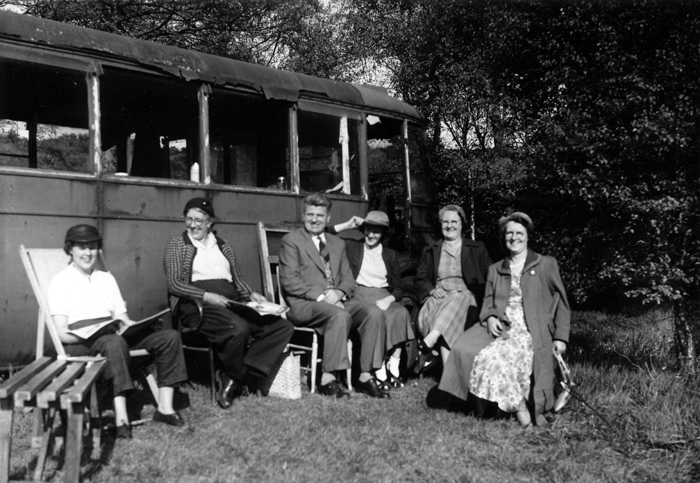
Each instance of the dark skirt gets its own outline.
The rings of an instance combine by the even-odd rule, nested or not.
[[[415,339],[414,331],[412,326],[410,314],[404,306],[396,302],[392,302],[385,312],[383,311],[387,328],[386,349],[388,350],[407,341]],[[390,295],[387,289],[381,288],[362,287],[358,285],[352,298],[358,301],[374,305],[377,301]]]
[[[494,341],[494,337],[489,334],[487,328],[477,323],[459,336],[451,350],[450,354],[446,362],[440,382],[439,389],[448,393],[462,400],[466,401],[469,393],[469,380],[475,357],[480,351]]]

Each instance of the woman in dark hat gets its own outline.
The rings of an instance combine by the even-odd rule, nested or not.
[[[528,248],[528,242],[532,239],[534,226],[529,216],[521,212],[515,212],[499,220],[499,232],[508,254],[503,260],[490,266],[480,321],[457,340],[444,371],[438,391],[430,390],[429,405],[439,400],[444,404],[452,397],[451,404],[468,408],[481,415],[490,409],[516,414],[522,426],[532,425],[532,415],[538,425],[546,423],[543,413],[552,410],[555,401],[553,388],[554,374],[553,352],[563,354],[569,337],[570,311],[565,290],[560,276],[557,262],[554,258],[538,254]]]
[[[166,246],[164,263],[171,308],[182,325],[189,327],[200,327],[199,331],[213,346],[222,367],[217,373],[217,402],[224,409],[230,408],[234,400],[243,394],[245,385],[249,390],[256,391],[261,380],[267,377],[278,361],[293,332],[293,325],[286,319],[270,315],[254,318],[246,318],[235,311],[234,302],[264,302],[264,296],[253,291],[241,276],[236,255],[228,241],[215,235],[212,231],[215,220],[214,208],[210,200],[203,198],[194,198],[187,203],[183,212],[185,219],[186,231],[171,238]],[[197,302],[203,305],[204,318],[200,326],[200,315]]]
[[[174,426],[181,426],[185,424],[180,416],[173,408],[174,386],[187,380],[187,376],[180,336],[176,331],[161,329],[157,323],[144,327],[127,339],[117,334],[117,329],[113,323],[88,336],[78,329],[97,325],[108,320],[117,319],[127,325],[131,323],[126,307],[115,278],[108,272],[99,269],[97,265],[103,238],[94,226],[82,224],[71,227],[66,233],[64,250],[71,258],[70,264],[53,278],[48,289],[49,308],[60,338],[68,354],[74,356],[102,354],[107,360],[104,378],[112,382],[117,438],[131,438],[131,431],[126,406],[126,394],[134,387],[129,372],[130,358],[129,349],[145,349],[155,357],[159,389],[158,408],[152,420]]]
[[[346,240],[346,252],[350,266],[357,283],[353,298],[363,302],[374,304],[383,311],[387,328],[386,346],[387,350],[387,358],[381,368],[377,370],[375,376],[381,389],[385,391],[394,388],[403,387],[404,384],[400,376],[399,366],[402,349],[407,342],[415,338],[408,310],[399,303],[403,297],[397,253],[381,244],[390,226],[388,215],[382,211],[370,211],[364,219],[356,216],[344,223],[336,225],[328,231],[335,233],[359,227],[364,234],[364,241]]]

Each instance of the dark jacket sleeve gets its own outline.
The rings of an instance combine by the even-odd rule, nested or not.
[[[488,270],[488,274],[485,289],[484,298],[480,313],[479,319],[482,325],[486,325],[487,319],[492,316],[498,318],[502,318],[496,306],[495,293],[495,288],[497,284],[499,276],[496,268],[498,263],[491,266]]]
[[[549,288],[551,293],[559,295],[558,304],[555,309],[553,322],[555,329],[553,336],[553,340],[559,340],[565,342],[569,341],[571,311],[565,289],[561,278],[557,261],[552,257],[548,272],[549,276]]]
[[[424,248],[421,257],[415,278],[414,279],[414,285],[416,289],[418,300],[422,303],[429,297],[430,291],[435,288],[434,271],[435,262],[432,256],[432,247],[430,246]]]
[[[383,249],[383,257],[387,271],[387,280],[389,285],[388,290],[395,298],[398,303],[403,299],[403,291],[401,287],[401,278],[398,261],[398,257],[395,251],[385,247]]]

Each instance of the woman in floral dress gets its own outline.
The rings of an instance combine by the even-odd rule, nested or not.
[[[481,322],[467,331],[457,340],[448,360],[438,389],[459,400],[486,401],[496,404],[503,411],[516,414],[522,426],[530,426],[534,415],[536,424],[545,424],[543,413],[552,409],[555,401],[553,388],[554,370],[552,351],[563,354],[569,337],[570,310],[556,260],[528,249],[528,242],[535,228],[529,216],[518,211],[498,221],[501,237],[508,251],[508,257],[490,266],[485,291],[484,303],[480,313]]]

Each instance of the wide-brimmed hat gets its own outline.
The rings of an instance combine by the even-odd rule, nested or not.
[[[375,210],[377,211],[371,211],[366,215],[364,219],[363,226],[370,225],[383,227],[387,228],[390,226],[389,221],[388,215],[382,211]]]
[[[184,209],[183,213],[186,217],[187,212],[191,209],[196,208],[201,210],[209,215],[210,217],[215,218],[214,208],[212,203],[209,199],[198,197],[200,198],[194,198],[187,202]]]
[[[102,241],[102,239],[97,228],[93,226],[85,224],[80,224],[72,227],[66,232],[65,241],[68,241],[76,243],[89,243]]]

